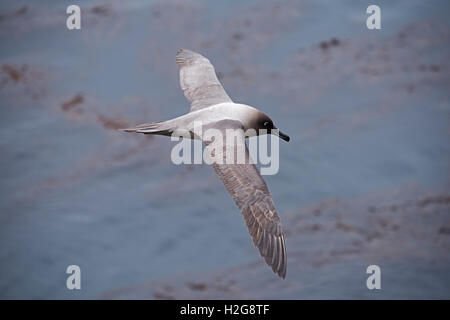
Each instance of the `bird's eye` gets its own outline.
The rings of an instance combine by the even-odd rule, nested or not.
[[[266,128],[268,124],[267,120],[266,123],[265,121],[263,125],[264,125]]]

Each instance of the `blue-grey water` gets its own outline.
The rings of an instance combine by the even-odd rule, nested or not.
[[[374,1],[77,1],[82,10],[80,31],[66,29],[66,1],[17,1],[1,2],[0,8],[0,298],[151,298],[236,298],[305,299],[450,298],[450,42],[449,1],[429,0],[376,1],[381,8],[382,30],[366,29],[366,7]],[[175,166],[169,159],[173,143],[166,137],[148,137],[117,132],[116,128],[175,117],[188,111],[188,104],[179,86],[175,52],[184,47],[203,53],[212,61],[226,90],[234,100],[252,105],[271,115],[277,126],[291,136],[291,143],[280,142],[280,173],[265,177],[287,234],[288,278],[280,281],[263,262],[250,239],[241,214],[210,167],[206,165]],[[382,290],[366,289],[366,267],[375,263],[381,267]],[[81,267],[81,290],[67,290],[65,269],[72,263]]]

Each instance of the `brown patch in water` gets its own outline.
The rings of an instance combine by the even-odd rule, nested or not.
[[[161,292],[155,292],[153,295],[153,296],[155,299],[166,300],[171,300],[175,299],[175,297],[171,295],[166,294]]]
[[[439,234],[450,235],[450,227],[442,226],[439,230],[438,232]]]
[[[332,38],[331,40],[327,41],[322,41],[319,46],[322,50],[326,50],[333,46],[335,47],[340,45],[341,44],[340,40],[336,38]]]
[[[339,46],[340,44],[340,40],[336,38],[333,38],[330,40],[330,44],[334,46]]]
[[[93,13],[97,15],[106,16],[110,15],[111,11],[111,9],[109,6],[105,5],[98,5],[93,7],[92,7],[90,11]]]
[[[98,115],[97,118],[97,120],[101,123],[104,128],[108,129],[112,129],[116,130],[121,128],[125,128],[128,127],[128,123],[124,120],[119,118],[113,118],[102,115]]]
[[[23,65],[19,67],[14,66],[6,64],[2,66],[2,70],[9,78],[15,82],[23,81],[25,73],[27,70],[27,65]]]
[[[188,283],[187,285],[191,290],[202,291],[206,290],[207,287],[206,284],[202,283]]]
[[[81,95],[79,94],[77,95],[71,99],[64,102],[61,107],[64,111],[69,111],[73,109],[78,105],[83,103],[84,101],[84,97]]]
[[[0,22],[8,18],[13,18],[18,17],[22,15],[23,15],[28,12],[28,6],[24,6],[12,12],[1,15],[0,16]]]
[[[20,104],[24,100],[31,97],[33,100],[41,98],[45,96],[47,92],[46,83],[48,76],[45,70],[39,67],[26,64],[3,64],[0,68],[0,89],[5,92],[3,93],[16,103]]]

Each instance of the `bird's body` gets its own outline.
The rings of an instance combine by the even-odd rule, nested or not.
[[[158,127],[156,129],[154,123],[140,125],[133,128],[124,129],[129,132],[144,133],[155,133],[155,130],[164,130],[164,135],[170,135],[176,131],[188,131],[194,133],[195,126],[200,120],[203,127],[208,127],[222,120],[230,120],[239,121],[242,123],[244,132],[252,128],[252,115],[260,113],[260,111],[253,107],[243,104],[238,104],[231,102],[226,102],[210,106],[205,108],[190,112],[179,117],[158,123]],[[195,139],[201,139],[201,137],[194,135]]]
[[[278,131],[271,120],[267,115],[255,108],[244,104],[234,103],[225,91],[217,78],[214,68],[208,59],[199,54],[182,48],[176,55],[176,61],[180,69],[180,85],[191,105],[190,112],[174,119],[160,122],[143,124],[132,128],[123,129],[122,131],[170,136],[176,132],[181,131],[188,131],[193,139],[202,139],[207,144],[214,145],[218,143],[213,140],[207,140],[196,131],[196,127],[207,128],[213,128],[224,133],[229,129],[241,129],[246,132],[252,128],[257,136],[258,130],[265,129],[267,133],[275,134],[289,142],[289,137]],[[286,274],[287,259],[285,241],[280,221],[267,186],[255,166],[248,160],[250,156],[247,148],[239,148],[227,141],[220,149],[215,156],[226,158],[225,154],[229,152],[235,155],[242,155],[247,161],[242,164],[222,162],[213,163],[214,169],[235,201],[241,211],[254,243],[259,249],[266,262],[280,277],[284,278]],[[245,144],[245,138],[254,134],[246,134],[239,143]]]

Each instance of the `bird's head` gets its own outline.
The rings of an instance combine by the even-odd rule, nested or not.
[[[281,132],[274,124],[271,118],[262,112],[258,112],[258,115],[255,122],[256,122],[253,127],[257,131],[257,135],[259,135],[263,132],[267,132],[267,134],[273,134],[284,140],[288,143],[290,141],[290,137],[287,135]],[[262,130],[267,130],[265,131],[260,131]]]

